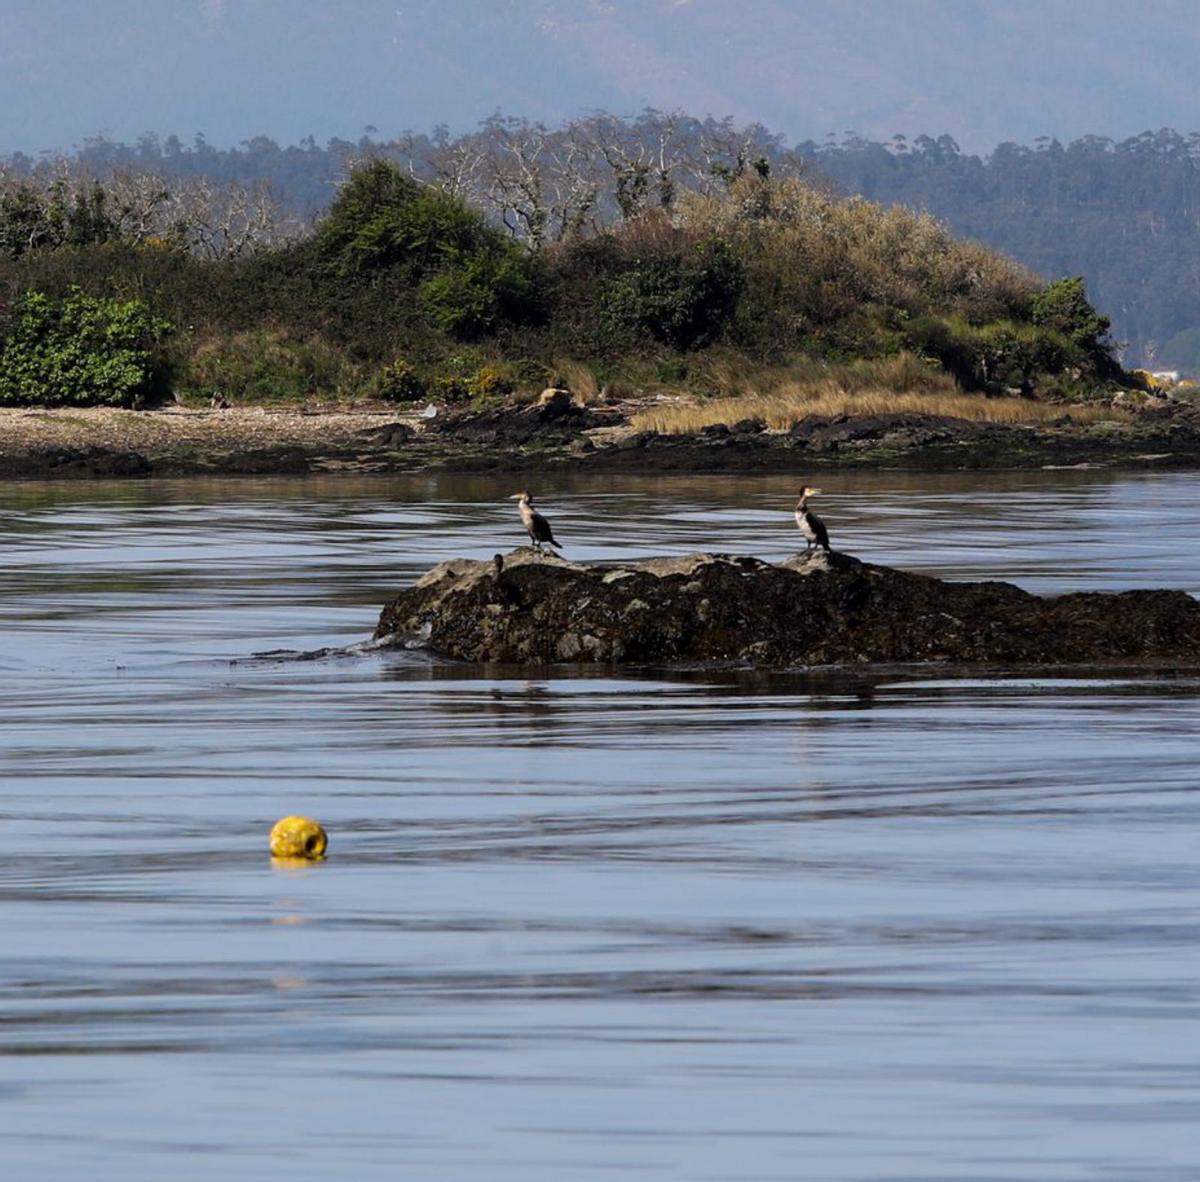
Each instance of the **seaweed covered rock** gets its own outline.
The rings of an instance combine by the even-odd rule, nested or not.
[[[701,554],[612,565],[585,565],[520,549],[494,562],[455,559],[436,566],[384,607],[375,637],[396,645],[419,643],[438,653],[467,661],[516,663],[585,662],[640,664],[743,664],[766,668],[855,663],[941,662],[1044,666],[1101,664],[1200,667],[1200,602],[1180,591],[1136,591],[1040,597],[1003,582],[951,582],[865,563],[842,553],[799,555],[779,564],[730,555]]]

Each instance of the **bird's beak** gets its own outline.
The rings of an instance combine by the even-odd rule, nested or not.
[[[810,496],[811,495],[817,495],[821,494],[823,490],[816,488],[809,488],[808,492]]]
[[[516,494],[512,494],[506,499],[521,499],[523,494],[518,493]]]

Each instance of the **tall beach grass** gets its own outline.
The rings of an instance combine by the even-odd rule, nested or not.
[[[831,365],[804,358],[787,367],[740,373],[723,361],[714,364],[705,383],[718,396],[647,408],[632,419],[635,428],[669,434],[692,433],[716,424],[730,425],[748,418],[760,418],[768,429],[785,430],[806,416],[870,415],[906,413],[952,417],[977,422],[1012,424],[1045,424],[1069,412],[1074,422],[1130,421],[1129,413],[1103,405],[1065,407],[1018,396],[991,397],[964,393],[949,374],[905,352],[891,357]]]

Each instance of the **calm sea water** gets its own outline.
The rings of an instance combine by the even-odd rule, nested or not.
[[[0,1122],[6,1179],[143,1182],[231,1180],[783,1179],[1173,1182],[1200,1178],[1200,905],[1199,682],[1190,679],[970,677],[923,671],[754,677],[533,675],[488,676],[417,653],[350,652],[317,660],[253,659],[253,653],[351,645],[369,636],[385,596],[437,559],[489,555],[521,540],[507,481],[448,479],[10,485],[0,495],[5,562],[0,574]],[[1074,473],[956,477],[827,476],[824,509],[836,545],[864,558],[955,577],[1006,577],[1039,592],[1163,585],[1200,593],[1200,477]],[[791,481],[740,477],[558,482],[541,488],[543,506],[572,557],[596,558],[722,549],[779,557],[795,548]],[[281,871],[265,855],[269,824],[289,811],[317,815],[332,835],[326,864]]]

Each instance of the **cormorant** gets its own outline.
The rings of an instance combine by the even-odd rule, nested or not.
[[[517,499],[522,521],[532,541],[534,549],[541,553],[543,544],[547,543],[561,551],[561,546],[554,538],[548,520],[532,505],[532,497],[528,491],[512,495],[509,499]]]
[[[807,505],[807,497],[821,494],[821,489],[804,486],[801,490],[795,508],[795,518],[797,525],[807,542],[806,553],[816,544],[829,553],[830,549],[828,532],[824,523]]]

